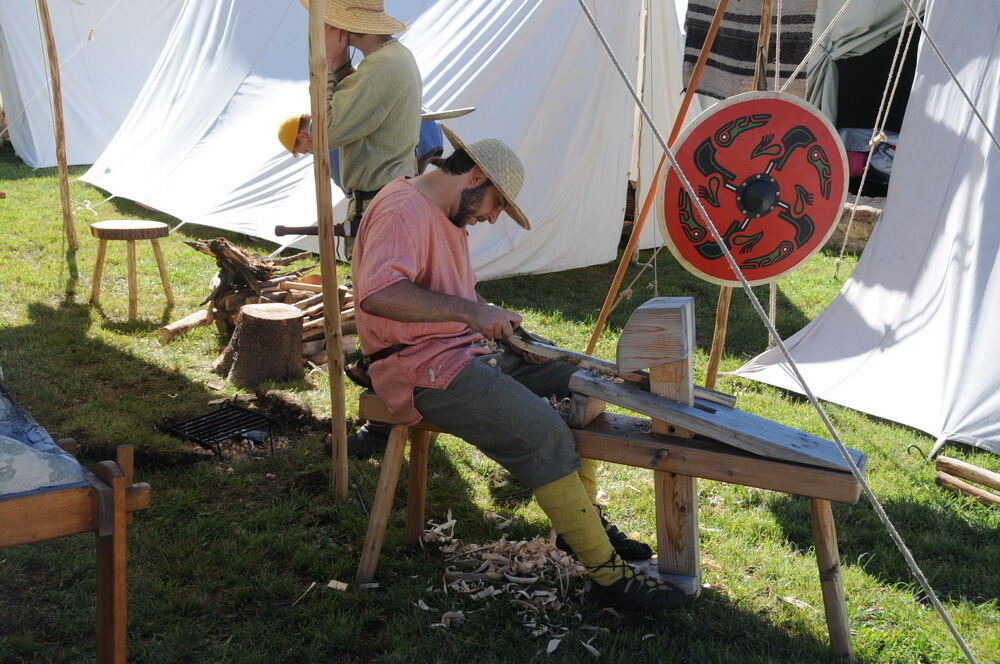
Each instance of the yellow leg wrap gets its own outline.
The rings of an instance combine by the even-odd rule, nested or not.
[[[597,503],[598,487],[597,478],[599,465],[599,461],[592,459],[581,459],[581,468],[578,472],[581,481],[592,503]]]
[[[554,528],[572,548],[579,561],[589,568],[608,562],[615,554],[595,508],[582,483],[578,474],[575,472],[533,490],[539,505],[549,518]],[[592,580],[602,585],[608,585],[623,577],[622,569],[615,565],[591,571]]]

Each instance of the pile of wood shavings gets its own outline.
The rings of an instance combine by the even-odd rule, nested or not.
[[[583,624],[580,605],[584,600],[586,572],[584,567],[545,538],[513,541],[504,536],[500,540],[484,545],[466,542],[454,537],[455,522],[450,513],[444,523],[434,524],[422,533],[422,544],[438,545],[448,564],[441,587],[429,586],[428,591],[449,598],[452,605],[449,610],[435,609],[422,600],[415,603],[418,608],[433,613],[441,611],[440,621],[430,626],[445,629],[457,629],[474,614],[486,608],[486,603],[497,600],[508,602],[515,612],[517,622],[534,636],[547,638],[545,652],[550,653],[556,649],[561,641],[572,635],[586,637],[577,639],[592,656],[598,651],[589,644],[598,634],[608,632],[607,628]],[[503,517],[489,513],[495,519]]]
[[[572,400],[568,397],[559,400],[554,394],[551,394],[546,397],[540,397],[544,400],[557,412],[564,415],[568,415],[570,413],[572,406]]]
[[[617,384],[621,384],[625,382],[624,378],[615,374],[610,370],[603,370],[591,367],[584,369],[587,373],[597,378],[606,382],[611,382]]]

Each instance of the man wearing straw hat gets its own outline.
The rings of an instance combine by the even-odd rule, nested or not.
[[[503,342],[521,322],[520,315],[478,299],[469,251],[467,227],[481,222],[496,223],[502,211],[527,230],[530,222],[515,202],[524,180],[524,168],[518,157],[504,142],[491,138],[466,145],[445,126],[443,130],[455,149],[448,158],[432,161],[439,168],[412,179],[400,178],[383,188],[367,210],[356,242],[353,272],[358,330],[364,351],[371,359],[370,374],[375,390],[397,418],[410,425],[422,419],[473,444],[530,488],[554,527],[591,575],[591,596],[601,604],[623,610],[652,611],[675,608],[683,603],[685,593],[622,561],[638,543],[623,537],[614,544],[578,473],[581,465],[572,434],[562,419],[539,395],[567,394],[568,379],[576,368],[563,362],[546,362],[511,351]]]
[[[417,167],[414,152],[419,139],[422,85],[420,74],[412,53],[391,36],[406,29],[404,24],[385,13],[382,0],[324,0],[325,43],[328,72],[327,99],[328,148],[340,150],[340,184],[350,195],[347,220],[339,234],[354,236],[365,208],[380,188],[397,177],[415,175]],[[350,46],[360,50],[365,56],[356,70],[350,62]],[[300,0],[308,8],[309,0]]]

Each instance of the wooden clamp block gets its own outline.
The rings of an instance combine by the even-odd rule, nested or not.
[[[692,406],[694,389],[691,357],[695,343],[694,332],[694,310],[693,297],[664,297],[649,300],[635,310],[623,329],[617,348],[617,364],[619,372],[624,373],[649,368],[650,393],[672,399]],[[690,430],[653,418],[652,423],[654,432],[689,438],[694,435]]]
[[[617,363],[620,373],[649,368],[650,393],[690,406],[694,405],[694,389],[691,356],[694,345],[693,298],[656,298],[648,301],[635,310],[623,330],[617,349]],[[690,595],[700,594],[701,576],[698,530],[697,482],[694,477],[656,470],[654,474],[655,499],[657,507],[657,571]],[[693,437],[691,431],[652,417],[652,432],[680,437]]]
[[[588,425],[605,410],[606,402],[602,400],[582,394],[572,393],[570,411],[567,419],[567,423],[570,428],[580,429],[584,428]]]

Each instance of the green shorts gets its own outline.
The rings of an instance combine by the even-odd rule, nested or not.
[[[469,363],[452,381],[446,389],[417,387],[414,394],[416,407],[426,421],[472,444],[505,468],[524,485],[533,489],[565,476],[579,469],[580,463],[573,436],[563,419],[543,397],[553,394],[559,398],[568,396],[568,380],[578,368],[563,362],[552,361],[539,365],[530,364],[511,350],[482,356]]]

